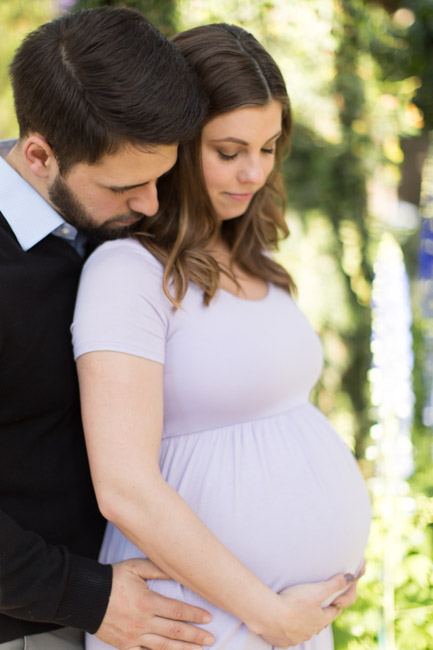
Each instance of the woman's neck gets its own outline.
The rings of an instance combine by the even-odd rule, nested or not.
[[[231,253],[226,243],[220,238],[214,241],[212,245],[208,247],[209,252],[218,263],[221,269],[219,284],[219,288],[241,298],[251,300],[259,300],[265,297],[268,291],[268,286],[265,281],[244,271],[233,261]]]

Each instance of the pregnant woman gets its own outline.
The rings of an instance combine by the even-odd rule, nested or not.
[[[325,417],[308,400],[322,369],[321,342],[293,300],[293,281],[270,255],[281,237],[289,235],[283,217],[279,164],[291,130],[289,101],[282,76],[273,60],[252,36],[240,28],[221,24],[195,28],[177,36],[175,41],[201,81],[209,99],[208,116],[199,137],[181,148],[177,165],[159,184],[160,208],[134,239],[113,241],[100,246],[87,261],[79,289],[73,333],[80,382],[84,424],[93,479],[101,510],[109,522],[100,558],[107,563],[146,554],[173,580],[152,582],[152,590],[202,606],[213,614],[209,629],[215,636],[217,650],[261,650],[298,645],[305,650],[330,650],[333,646],[330,622],[354,597],[354,584],[344,595],[334,595],[347,586],[344,574],[357,575],[362,564],[370,523],[370,502],[355,459]],[[87,648],[101,648],[105,645],[90,636]]]

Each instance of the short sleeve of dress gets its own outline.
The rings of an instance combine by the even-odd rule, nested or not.
[[[72,335],[75,358],[92,351],[115,351],[131,354],[162,363],[165,358],[165,344],[172,311],[171,304],[163,292],[163,266],[136,240],[126,239],[108,242],[100,246],[89,258],[84,266],[79,286],[72,329]]]

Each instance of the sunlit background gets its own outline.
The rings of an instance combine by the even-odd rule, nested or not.
[[[120,3],[91,0],[0,0],[0,138],[17,137],[6,65],[26,32],[63,11],[96,6],[120,5],[138,8],[167,35],[198,24],[223,21],[237,23],[251,31],[270,50],[283,71],[292,101],[295,120],[292,153],[284,168],[289,204],[287,217],[292,234],[278,255],[297,281],[300,303],[321,335],[327,362],[314,398],[355,453],[370,490],[375,513],[367,557],[367,573],[360,582],[358,603],[341,615],[335,625],[336,650],[433,650],[433,220],[433,0],[210,0],[138,0]]]

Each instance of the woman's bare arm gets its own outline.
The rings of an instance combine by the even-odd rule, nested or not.
[[[324,583],[300,586],[284,591],[284,597],[275,594],[238,560],[210,531],[181,497],[161,477],[158,461],[163,419],[163,368],[161,364],[128,354],[102,351],[84,354],[77,360],[84,425],[92,475],[98,501],[103,515],[166,573],[219,607],[228,611],[240,619],[254,632],[263,636],[274,645],[285,647],[303,642],[332,621],[339,612],[335,607],[321,608],[320,603],[330,594],[345,586],[344,576],[340,575]]]

